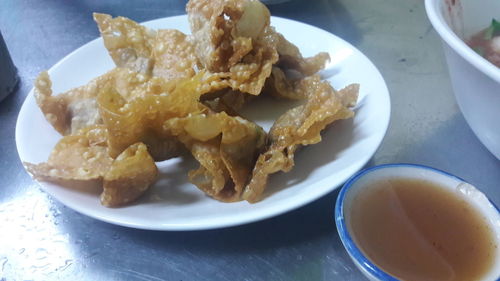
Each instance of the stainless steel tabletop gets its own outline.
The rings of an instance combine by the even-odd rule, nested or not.
[[[18,112],[38,73],[50,67],[70,52],[98,36],[98,31],[90,14],[95,11],[130,17],[138,22],[184,13],[185,1],[171,0],[153,1],[43,0],[1,0],[0,5],[0,28],[21,77],[19,89],[0,103],[0,280],[278,280],[364,280],[349,259],[338,237],[333,218],[333,209],[338,190],[306,206],[286,214],[257,223],[225,229],[194,232],[160,232],[131,229],[104,223],[82,215],[62,205],[40,190],[24,170],[17,155],[14,134]],[[496,204],[500,204],[500,162],[482,145],[469,128],[455,103],[439,39],[428,22],[422,0],[294,0],[269,6],[272,14],[305,22],[327,30],[352,43],[372,60],[385,78],[391,94],[392,109],[390,126],[384,141],[368,165],[399,162],[417,163],[432,166],[460,176],[485,192]]]

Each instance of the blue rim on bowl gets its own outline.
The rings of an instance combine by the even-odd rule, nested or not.
[[[337,198],[334,212],[336,227],[342,243],[351,257],[368,273],[379,280],[390,281],[398,281],[398,279],[385,272],[368,259],[356,245],[348,231],[344,216],[344,200],[348,191],[349,191],[351,186],[360,178],[367,174],[376,170],[393,167],[406,167],[430,170],[446,176],[451,177],[463,182],[467,182],[466,181],[456,176],[441,170],[423,165],[403,163],[396,163],[394,164],[385,164],[372,167],[363,170],[357,173],[347,180],[340,192]],[[488,200],[498,213],[500,213],[500,209],[489,199]]]

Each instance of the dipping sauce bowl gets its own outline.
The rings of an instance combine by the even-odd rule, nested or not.
[[[500,276],[500,217],[498,208],[479,190],[458,177],[433,168],[411,164],[387,164],[366,169],[357,173],[346,182],[339,194],[335,208],[335,217],[337,229],[341,240],[349,255],[356,265],[369,280],[497,280]]]

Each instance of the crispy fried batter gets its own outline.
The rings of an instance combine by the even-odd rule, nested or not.
[[[86,128],[73,135],[63,137],[55,146],[47,162],[38,164],[24,163],[28,171],[37,179],[46,181],[69,182],[78,181],[82,183],[91,183],[95,180],[104,180],[104,190],[101,196],[101,201],[104,206],[114,207],[126,204],[138,198],[156,179],[157,169],[153,159],[148,153],[145,145],[141,143],[133,144],[115,159],[111,158],[108,153],[106,140],[107,136],[107,129],[102,125],[95,125]]]
[[[152,85],[156,79],[150,76],[139,73],[134,71],[127,68],[116,68],[114,83],[106,85],[109,87],[113,87],[121,97],[126,101],[130,101],[136,98],[143,97],[152,94],[156,94],[157,89],[154,87]],[[175,87],[172,83],[171,88]],[[105,88],[103,87],[101,90]]]
[[[321,81],[319,75],[314,75],[300,81],[296,88],[309,89],[308,99],[306,104],[296,107],[288,111],[279,118],[274,124],[269,133],[270,144],[266,152],[260,155],[254,168],[252,178],[249,184],[247,185],[243,194],[243,198],[250,202],[255,202],[259,200],[261,195],[264,190],[269,175],[278,171],[289,172],[294,165],[294,154],[297,148],[301,145],[308,145],[317,143],[321,141],[321,137],[320,132],[329,124],[336,120],[350,118],[354,114],[348,107],[353,106],[357,98],[358,90],[358,85],[354,84],[347,87],[338,92],[333,89],[328,82]]]
[[[183,118],[173,118],[165,122],[165,129],[170,131],[172,135],[177,136],[181,142],[185,144],[200,165],[199,169],[189,172],[189,180],[210,196],[220,201],[229,202],[241,200],[241,194],[250,176],[256,156],[264,145],[265,133],[258,125],[238,117],[232,117],[224,113],[213,113],[209,111],[205,113],[193,114]]]
[[[278,60],[278,54],[276,50],[276,46],[277,42],[274,31],[272,27],[266,27],[264,31],[259,38],[255,39],[253,50],[243,58],[241,62],[238,63],[230,68],[230,78],[228,81],[232,89],[251,94],[252,95],[259,95],[265,83],[265,81],[271,74],[272,67]]]
[[[255,95],[260,93],[266,78],[270,75],[272,65],[278,61],[278,55],[276,49],[278,42],[273,29],[269,26],[270,14],[266,7],[257,0],[235,0],[231,1],[219,0],[214,1],[204,0],[189,0],[187,8],[196,54],[204,67],[211,72],[229,72],[228,82],[232,89]]]
[[[269,23],[270,19],[270,14],[266,7],[258,1],[252,0],[235,0],[231,1],[219,0],[190,0],[186,6],[194,42],[196,53],[202,64],[208,70],[214,72],[226,72],[252,50],[252,39],[255,40]]]
[[[163,122],[174,117],[183,117],[189,114],[201,111],[204,107],[198,102],[200,95],[211,88],[210,84],[218,81],[206,82],[213,80],[212,76],[206,76],[203,71],[192,78],[167,82],[160,78],[154,77],[148,80],[140,87],[148,90],[147,94],[137,96],[128,102],[112,87],[108,87],[102,90],[98,98],[98,104],[103,121],[109,131],[109,137],[108,141],[110,156],[115,157],[125,149],[136,142],[145,142],[155,160],[162,160],[179,155],[181,145],[173,138],[163,131]]]
[[[218,91],[203,95],[200,100],[205,105],[215,112],[226,112],[228,115],[235,116],[239,115],[238,110],[242,108],[247,102],[251,100],[254,96],[238,91],[232,90],[231,88],[227,88]]]
[[[103,191],[100,197],[102,205],[109,207],[115,207],[124,205],[133,201],[142,195],[157,178],[158,170],[153,159],[148,152],[146,146],[142,143],[137,143],[132,145],[125,150],[114,160],[109,169],[104,176]]]
[[[226,185],[234,184],[230,180],[229,172],[225,166],[220,154],[220,137],[205,142],[197,141],[190,140],[192,141],[186,143],[193,156],[200,164],[199,168],[195,170],[189,171],[188,176],[190,182],[197,186],[197,187],[208,195],[222,201],[236,201],[234,200],[229,200],[233,197],[230,193],[229,196],[224,196],[220,194]]]
[[[154,62],[152,59],[153,47],[156,35],[154,30],[149,29],[127,18],[121,17],[112,18],[111,16],[106,14],[94,13],[94,19],[98,25],[100,31],[104,41],[104,44],[113,60],[118,67],[125,67],[140,73],[146,74],[150,75]]]
[[[231,176],[234,186],[234,192],[233,199],[242,200],[241,195],[250,178],[257,156],[263,150],[267,136],[263,129],[254,123],[243,119],[239,117],[229,118],[226,124],[226,131],[223,131],[220,149],[221,156]],[[226,194],[233,191],[223,191],[223,196],[229,196]]]
[[[292,43],[287,40],[282,34],[276,32],[276,36],[279,38],[278,41],[277,50],[279,54],[279,60],[278,64],[281,68],[286,69],[293,69],[300,72],[305,76],[309,76],[314,74],[324,68],[326,64],[330,59],[329,54],[325,52],[321,52],[312,57],[304,58],[297,47]]]
[[[64,93],[53,96],[51,88],[52,84],[49,76],[47,72],[42,72],[35,81],[35,96],[37,103],[47,120],[60,134],[65,135],[75,133],[81,129],[89,126],[102,123],[95,100],[98,91],[114,78],[115,69],[91,81],[86,85],[72,89]]]
[[[74,135],[65,136],[58,142],[51,153],[47,162],[38,164],[24,163],[27,169],[36,179],[53,181],[64,180],[79,180],[84,181],[100,179],[109,168],[113,160],[107,153],[106,140],[106,128],[102,125],[96,125],[87,128]]]
[[[195,71],[198,67],[198,60],[194,52],[194,45],[188,40],[186,35],[177,30],[171,29],[167,29],[165,30],[158,30],[153,50],[153,56],[155,63],[153,70],[153,75],[169,80],[181,78],[189,78],[195,75]]]
[[[300,100],[306,99],[309,93],[309,89],[302,87],[298,87],[295,85],[300,85],[300,79],[293,80],[288,78],[283,71],[278,67],[273,67],[271,76],[267,79],[265,87],[264,92],[278,98],[283,98],[287,99]]]
[[[356,102],[358,86],[353,84],[338,92],[314,74],[324,67],[329,58],[327,52],[305,59],[297,47],[288,41],[270,25],[270,12],[259,0],[190,0],[186,6],[192,33],[190,37],[179,31],[171,29],[154,31],[126,18],[94,13],[94,17],[110,55],[118,67],[85,85],[56,96],[52,95],[50,78],[46,72],[40,74],[35,84],[35,98],[45,117],[59,133],[65,135],[55,147],[46,163],[37,164],[25,163],[28,171],[39,180],[95,182],[104,184],[100,202],[107,207],[123,206],[140,197],[156,179],[158,170],[154,162],[177,156],[187,149],[200,164],[199,168],[188,173],[189,180],[208,195],[223,202],[232,202],[244,199],[253,203],[260,199],[269,175],[280,171],[289,172],[294,165],[294,153],[299,147],[321,141],[320,132],[333,121],[350,117],[354,114],[349,108]],[[269,142],[263,129],[254,123],[239,117],[237,111],[250,99],[259,95],[264,92],[282,98],[308,100],[302,105],[291,109],[276,120],[269,134]],[[289,73],[297,73],[295,78],[287,77]]]
[[[153,93],[157,90],[154,85],[160,79],[149,77],[126,68],[115,68],[107,73],[94,79],[87,84],[54,96],[51,89],[52,84],[47,72],[42,72],[37,79],[35,83],[35,97],[38,104],[47,119],[57,131],[63,135],[73,134],[82,129],[88,126],[99,124],[103,122],[98,109],[97,98],[98,94],[102,89],[111,85],[115,88],[122,98],[128,101],[138,97],[142,97]],[[175,88],[175,83],[165,83],[164,91]],[[217,85],[213,87],[217,89]]]

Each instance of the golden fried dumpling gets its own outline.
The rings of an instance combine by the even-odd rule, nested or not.
[[[142,143],[136,143],[126,149],[114,160],[109,169],[104,175],[103,184],[103,191],[100,197],[102,205],[109,207],[115,207],[124,205],[133,201],[140,197],[155,181],[158,174],[158,170],[153,159],[148,152],[147,147]]]
[[[304,58],[297,47],[292,43],[287,40],[282,34],[276,32],[276,35],[278,38],[277,50],[279,55],[278,67],[285,69],[291,69],[295,70],[299,72],[305,76],[310,76],[316,73],[324,68],[326,64],[330,59],[329,54],[325,52],[321,52],[312,57]]]
[[[189,180],[208,195],[220,201],[229,202],[241,200],[241,194],[250,176],[256,157],[261,150],[265,142],[265,132],[256,124],[240,117],[231,117],[224,112],[216,113],[206,111],[198,114],[191,114],[182,118],[173,118],[166,121],[164,125],[165,129],[178,138],[191,152],[195,159],[200,163],[200,167],[196,170],[189,172]]]
[[[143,97],[155,93],[156,89],[151,86],[154,82],[155,79],[150,76],[136,72],[127,68],[116,68],[114,74],[114,83],[106,85],[109,87],[112,87],[116,90],[120,97],[126,101],[130,101],[136,98]],[[172,84],[172,88],[174,87]],[[101,90],[105,88],[103,87]]]
[[[195,75],[198,67],[198,60],[195,54],[193,44],[188,39],[186,35],[179,31],[174,29],[167,29],[163,30],[158,30],[153,49],[153,56],[155,63],[153,69],[153,76],[161,77],[167,80],[182,78],[189,78]]]
[[[271,75],[266,81],[264,92],[278,98],[281,98],[297,100],[302,100],[307,98],[310,91],[310,88],[304,87],[304,83],[300,82],[302,78],[296,79],[295,80],[288,78],[282,69],[278,67],[273,66]]]
[[[244,188],[250,179],[251,173],[257,157],[262,150],[265,144],[267,136],[264,130],[254,123],[239,117],[235,117],[229,119],[226,123],[226,131],[223,130],[220,149],[221,156],[231,176],[232,181],[235,185],[235,197],[237,193],[238,200],[241,200],[241,194]]]
[[[140,73],[150,75],[154,62],[152,59],[153,47],[156,36],[156,31],[147,28],[125,17],[120,17],[112,18],[112,16],[106,14],[94,13],[94,19],[98,26],[105,45],[111,57],[117,66],[127,68]]]
[[[192,140],[186,143],[186,145],[195,159],[200,164],[198,169],[189,171],[188,176],[188,180],[208,195],[221,201],[231,202],[238,200],[238,195],[233,188],[234,188],[234,184],[230,179],[230,175],[220,155],[220,137],[205,142]]]
[[[261,92],[267,78],[271,75],[272,67],[278,60],[279,57],[276,48],[277,41],[275,37],[275,33],[273,27],[266,27],[263,33],[253,43],[253,49],[239,62],[229,69],[230,77],[228,80],[229,85],[232,89],[253,95],[259,95]]]
[[[153,85],[162,79],[157,78],[153,78],[126,68],[116,68],[94,79],[87,84],[57,95],[53,95],[51,88],[52,84],[49,76],[47,72],[42,72],[35,82],[35,98],[45,117],[57,131],[63,135],[73,134],[86,127],[102,123],[97,102],[97,97],[100,91],[106,87],[113,87],[122,98],[128,101],[138,97],[142,97],[153,93],[158,90]],[[164,90],[176,88],[174,83],[169,84],[165,83]],[[214,80],[221,80],[215,77]]]
[[[107,134],[106,129],[103,125],[95,125],[82,130],[76,134],[63,137],[56,145],[52,151],[47,162],[38,164],[24,163],[28,171],[32,174],[34,178],[41,180],[56,181],[73,180],[84,181],[100,179],[112,164],[113,159],[108,155],[106,143]]]
[[[98,96],[98,105],[103,121],[109,131],[108,143],[110,155],[114,157],[121,153],[124,149],[137,142],[142,142],[147,145],[153,158],[158,161],[177,156],[182,151],[181,146],[176,140],[163,131],[163,122],[171,118],[184,116],[201,111],[204,107],[199,101],[201,94],[218,87],[218,80],[211,75],[206,75],[205,71],[201,72],[194,77],[172,81],[166,81],[157,77],[152,77],[139,87],[144,90],[144,94],[136,94],[133,99],[127,100],[113,87],[104,88]]]
[[[101,88],[109,82],[114,79],[114,75],[115,71],[113,70],[91,81],[86,85],[72,89],[64,93],[53,95],[51,87],[53,87],[49,76],[46,71],[42,72],[37,78],[35,82],[35,88],[34,95],[37,103],[46,119],[60,134],[65,135],[75,133],[85,127],[102,123],[98,110],[96,99],[97,94]]]
[[[110,207],[122,206],[139,198],[156,180],[158,172],[155,162],[177,156],[187,149],[199,163],[199,168],[188,172],[188,180],[210,196],[225,203],[244,199],[253,203],[260,199],[269,175],[279,171],[288,172],[294,165],[294,153],[299,147],[321,141],[320,132],[333,121],[354,116],[351,108],[357,100],[358,85],[351,85],[338,92],[314,74],[325,67],[330,56],[325,52],[309,58],[304,58],[297,47],[288,41],[270,25],[270,12],[259,0],[189,0],[186,7],[192,36],[173,29],[151,30],[127,18],[95,13],[94,17],[103,38],[104,44],[117,67],[85,85],[58,95],[52,95],[50,76],[44,71],[35,82],[35,98],[45,117],[57,131],[65,136],[57,143],[47,162],[38,164],[24,163],[36,179],[54,181],[75,181],[81,183],[102,183],[101,204]],[[268,136],[260,126],[239,116],[237,112],[248,100],[260,95],[263,91],[276,97],[306,101],[303,105],[291,109],[276,120]]]
[[[355,84],[350,85],[338,92],[333,89],[328,82],[319,80],[321,79],[317,74],[306,78],[300,81],[298,87],[305,87],[310,90],[306,104],[291,109],[278,118],[275,122],[269,133],[269,146],[265,152],[259,156],[254,169],[251,180],[245,188],[243,195],[244,199],[250,202],[255,202],[259,200],[261,195],[265,188],[269,174],[275,173],[279,171],[287,172],[291,170],[294,165],[294,154],[297,148],[301,145],[308,145],[317,143],[321,141],[321,137],[320,132],[329,124],[336,120],[350,118],[355,114],[349,108],[355,104],[357,98],[359,85]]]
[[[200,101],[205,105],[215,112],[225,112],[229,115],[233,116],[237,116],[240,109],[249,101],[254,98],[254,96],[238,91],[232,90],[231,88],[228,88],[202,95]]]
[[[104,192],[100,195],[102,204],[109,207],[121,206],[134,200],[144,193],[149,186],[155,181],[157,174],[157,168],[145,145],[141,143],[137,143],[129,147],[115,159],[111,158],[107,150],[107,129],[102,125],[96,125],[85,128],[74,135],[64,136],[56,145],[52,151],[47,162],[35,164],[25,162],[24,164],[34,178],[42,181],[69,182],[91,183],[95,181],[103,183]]]
[[[196,53],[204,68],[212,72],[226,72],[252,50],[252,40],[256,40],[269,24],[270,20],[270,14],[265,5],[255,0],[190,0],[186,6]]]
[[[278,54],[276,50],[278,40],[273,29],[269,26],[270,14],[265,5],[256,0],[190,0],[186,6],[190,23],[195,52],[203,67],[212,72],[217,73],[221,72],[230,74],[227,81],[231,89],[255,95],[260,94],[266,78],[270,75],[272,65],[278,61]]]

